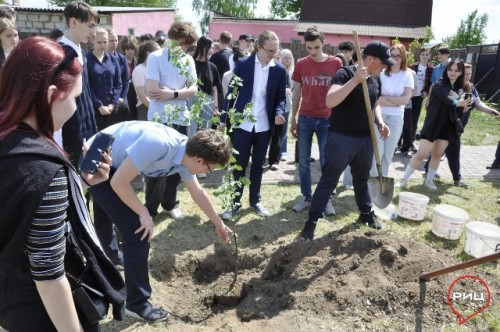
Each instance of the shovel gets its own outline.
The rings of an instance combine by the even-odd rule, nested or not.
[[[362,85],[365,104],[373,147],[375,158],[378,177],[371,177],[368,182],[368,189],[373,204],[379,208],[382,209],[386,208],[392,201],[394,188],[394,179],[382,176],[381,164],[377,141],[373,124],[373,119],[367,84],[366,81],[362,81]],[[364,66],[359,43],[357,31],[353,31],[353,36],[355,43],[355,48],[358,59],[358,63],[362,68]]]

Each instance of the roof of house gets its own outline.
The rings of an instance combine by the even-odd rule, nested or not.
[[[156,8],[134,7],[122,7],[100,6],[93,6],[93,8],[97,10],[98,13],[106,14],[121,13],[129,13],[152,12],[175,12],[177,9],[167,8]],[[28,11],[33,12],[63,12],[65,7],[35,7],[15,6],[11,6],[18,12],[24,12]]]
[[[326,0],[303,0],[300,17],[301,22],[327,23],[331,22],[348,24],[367,25],[379,25],[386,26],[391,25],[401,27],[407,26],[414,27],[420,27],[431,26],[433,0]]]
[[[426,27],[389,26],[353,24],[337,23],[322,23],[300,22],[295,26],[294,30],[300,34],[305,32],[309,28],[314,25],[321,31],[324,33],[333,34],[344,34],[351,35],[354,29],[357,31],[359,35],[379,37],[389,37],[408,38],[412,39],[425,37]]]
[[[212,11],[211,14],[211,19],[215,21],[221,21],[228,22],[232,21],[237,22],[244,22],[246,21],[255,23],[256,22],[271,22],[276,23],[274,22],[281,23],[298,23],[298,20],[283,19],[261,18],[247,18],[237,17],[230,15],[225,14],[217,11]]]

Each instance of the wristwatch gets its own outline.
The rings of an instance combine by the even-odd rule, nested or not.
[[[174,99],[178,98],[179,93],[178,95],[178,93],[179,92],[174,90]]]

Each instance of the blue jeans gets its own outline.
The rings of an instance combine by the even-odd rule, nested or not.
[[[288,133],[289,117],[289,113],[291,112],[285,112],[285,123],[283,124],[283,128],[281,132],[280,139],[279,153],[279,157],[281,157],[286,156],[287,152],[287,137]]]
[[[314,222],[321,218],[331,194],[336,187],[338,183],[340,176],[345,169],[347,165],[350,165],[352,174],[355,197],[358,208],[361,213],[369,213],[372,209],[371,199],[368,190],[368,181],[370,177],[370,169],[372,165],[373,155],[373,148],[371,140],[371,136],[353,137],[340,134],[336,132],[331,132],[326,146],[325,163],[322,169],[322,175],[314,193],[309,211],[309,221]]]
[[[313,134],[315,133],[318,141],[321,168],[324,166],[325,160],[325,148],[328,138],[329,128],[330,126],[328,118],[317,118],[306,116],[298,116],[298,136],[299,158],[299,172],[301,191],[306,200],[310,200],[312,195],[311,182],[310,160]]]

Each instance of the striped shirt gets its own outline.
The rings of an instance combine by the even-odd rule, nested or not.
[[[60,279],[64,274],[64,258],[66,251],[65,224],[67,216],[66,212],[69,205],[68,198],[68,179],[66,173],[62,167],[56,174],[42,200],[35,215],[30,228],[26,245],[26,250],[30,263],[33,279],[39,281]]]

